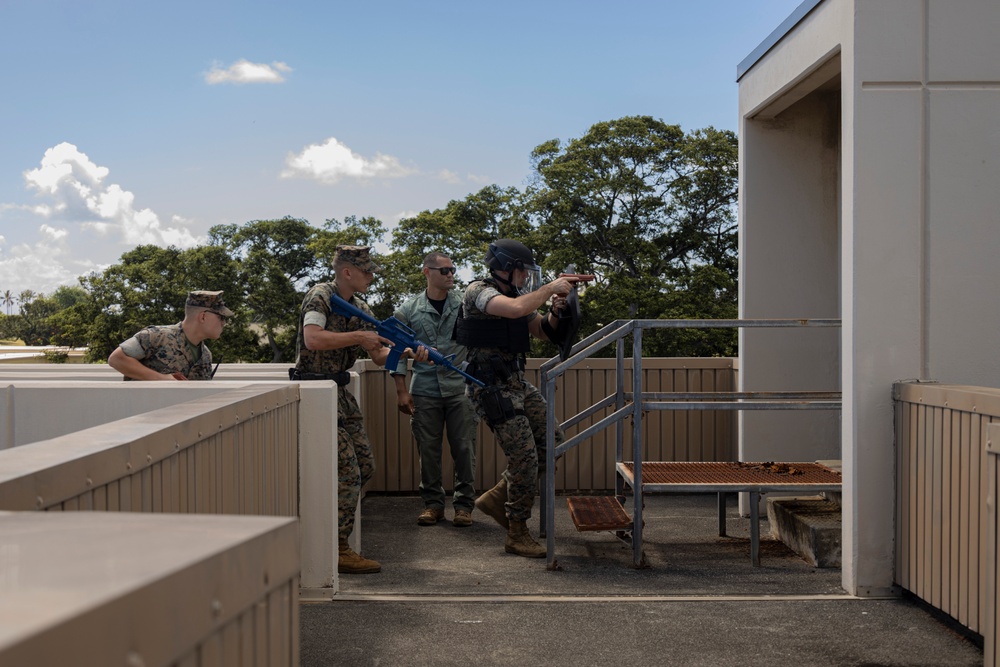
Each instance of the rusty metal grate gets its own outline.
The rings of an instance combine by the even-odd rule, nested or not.
[[[580,497],[567,497],[567,504],[571,518],[579,531],[614,531],[632,528],[632,521],[618,500],[613,496],[596,496]]]
[[[731,484],[735,486],[783,484],[790,485],[841,484],[841,473],[816,463],[734,462],[644,462],[642,466],[643,484],[691,484],[720,485]],[[633,462],[623,462],[626,469],[634,475]]]

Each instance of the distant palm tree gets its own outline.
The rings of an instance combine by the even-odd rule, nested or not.
[[[15,298],[10,290],[6,290],[0,297],[0,304],[6,306],[6,314],[9,316],[11,313],[11,309],[15,302]]]

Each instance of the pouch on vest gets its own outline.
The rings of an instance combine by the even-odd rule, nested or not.
[[[482,390],[479,395],[479,400],[482,406],[487,424],[492,428],[501,424],[513,418],[517,413],[511,399],[503,394],[499,386],[493,385]]]

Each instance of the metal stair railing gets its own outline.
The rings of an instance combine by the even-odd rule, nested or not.
[[[633,482],[633,505],[631,539],[634,566],[639,567],[643,564],[642,541],[642,419],[644,410],[794,410],[805,409],[822,410],[841,409],[841,393],[836,391],[820,392],[787,391],[781,392],[642,392],[642,333],[644,329],[685,328],[798,328],[841,327],[841,319],[749,319],[709,320],[680,319],[676,320],[616,320],[575,344],[566,360],[555,357],[543,363],[540,369],[541,389],[548,407],[546,418],[546,464],[540,499],[540,534],[546,538],[547,570],[560,570],[555,557],[555,462],[558,457],[612,425],[616,428],[616,462],[615,495],[620,498],[624,496],[626,481],[618,470],[624,458],[624,420],[630,417],[632,421]],[[566,371],[613,343],[616,347],[616,391],[558,425],[564,430],[612,406],[614,412],[555,446],[555,383]],[[625,339],[632,334],[632,391],[625,392]]]

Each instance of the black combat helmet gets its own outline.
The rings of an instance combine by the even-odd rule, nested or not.
[[[531,250],[521,242],[509,239],[499,239],[489,245],[485,261],[491,270],[510,271],[516,268],[530,268],[535,266],[534,258]]]
[[[532,251],[521,242],[510,239],[500,239],[490,244],[484,260],[495,279],[507,285],[517,293],[522,294],[528,293],[539,287],[541,283],[541,269],[535,263]],[[512,272],[516,269],[521,269],[527,273],[527,279],[521,287],[517,287],[508,279],[497,276],[496,271]]]

